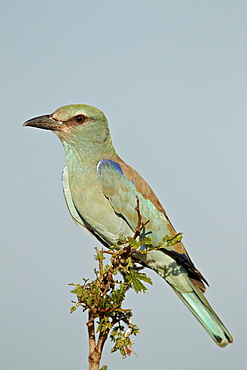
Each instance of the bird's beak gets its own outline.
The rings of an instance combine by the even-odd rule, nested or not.
[[[54,119],[51,115],[45,115],[43,116],[35,117],[35,118],[28,120],[22,125],[25,126],[29,126],[43,129],[55,131],[62,131],[63,123]]]

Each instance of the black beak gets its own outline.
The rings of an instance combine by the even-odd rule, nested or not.
[[[35,118],[28,120],[22,125],[25,126],[29,126],[43,129],[55,131],[61,131],[63,126],[63,122],[57,121],[50,115],[46,115],[42,116],[36,117]]]

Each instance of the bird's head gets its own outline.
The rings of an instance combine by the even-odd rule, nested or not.
[[[89,143],[96,144],[96,143],[100,144],[111,140],[107,120],[103,112],[96,108],[88,105],[75,104],[73,105],[68,105],[57,109],[54,113],[33,118],[25,122],[22,126],[29,126],[53,131],[61,140],[64,143],[73,145],[78,142],[82,143],[83,142],[88,145]]]

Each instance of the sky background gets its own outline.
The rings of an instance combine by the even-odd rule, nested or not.
[[[24,120],[50,113],[62,105],[77,103],[93,105],[104,111],[109,120],[113,141],[120,156],[131,165],[149,182],[165,208],[177,231],[184,233],[184,241],[193,261],[212,286],[207,291],[208,299],[234,337],[234,344],[223,349],[218,348],[164,281],[153,273],[149,272],[154,284],[146,294],[130,294],[124,306],[134,310],[133,322],[140,326],[141,334],[136,338],[134,348],[138,356],[122,360],[119,354],[110,354],[110,343],[105,347],[102,363],[110,369],[189,369],[246,369],[246,273],[247,243],[246,238],[247,204],[246,142],[247,134],[247,47],[246,43],[247,23],[247,1],[214,1],[190,0],[154,1],[118,0],[78,1],[44,0],[40,2],[9,0],[1,5],[1,157],[2,161],[1,202],[1,302],[0,367],[4,370],[50,370],[87,369],[88,342],[85,324],[87,315],[77,311],[71,315],[69,311],[73,297],[69,283],[80,283],[82,277],[93,277],[94,247],[99,243],[72,222],[63,198],[60,178],[65,159],[62,145],[51,132],[22,127]]]

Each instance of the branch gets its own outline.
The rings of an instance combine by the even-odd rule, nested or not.
[[[88,329],[89,345],[89,354],[88,358],[89,366],[89,370],[98,370],[101,357],[101,353],[98,350],[96,344],[95,335],[94,318],[93,314],[91,310],[89,310],[88,316],[89,318],[87,324]]]
[[[137,225],[135,229],[135,233],[133,237],[133,239],[137,239],[137,237],[139,237],[141,233],[141,232],[149,221],[149,220],[144,223],[142,223],[142,216],[140,212],[139,202],[139,198],[136,194],[137,203],[137,207],[136,205],[135,210],[137,212],[138,220]]]

